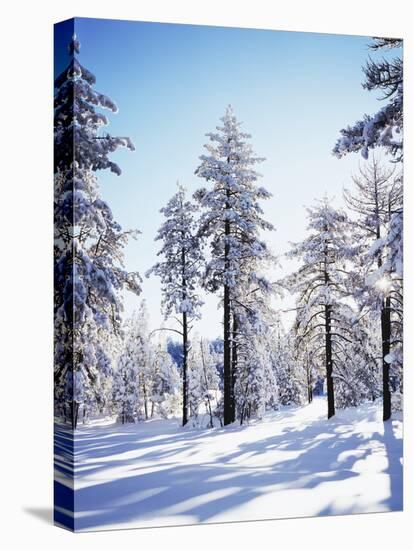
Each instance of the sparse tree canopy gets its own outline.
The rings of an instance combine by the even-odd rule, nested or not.
[[[194,319],[199,318],[202,302],[199,296],[198,286],[202,256],[200,240],[196,230],[194,214],[195,205],[186,199],[186,190],[180,185],[177,192],[161,211],[165,219],[158,232],[156,239],[162,242],[162,246],[157,255],[163,258],[147,272],[147,276],[153,273],[161,278],[163,299],[162,304],[164,311],[165,318],[169,318],[173,315],[180,316],[177,320],[181,328],[182,340],[183,408],[183,426],[188,422],[188,371],[189,333]]]

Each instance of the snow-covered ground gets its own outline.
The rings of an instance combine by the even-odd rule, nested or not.
[[[267,415],[263,421],[241,427],[237,425],[209,430],[182,429],[175,420],[157,420],[122,426],[109,421],[101,421],[78,429],[75,440],[76,473],[75,478],[75,530],[92,530],[122,527],[140,527],[292,517],[389,511],[402,509],[402,421],[397,417],[383,424],[380,404],[367,404],[355,410],[340,411],[330,420],[326,421],[326,404],[324,398],[316,398],[310,406],[287,409]],[[58,480],[65,485],[69,485],[61,458],[64,454],[64,431],[60,432],[57,443],[58,455]]]

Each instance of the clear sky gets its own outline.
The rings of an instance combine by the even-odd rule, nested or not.
[[[361,158],[355,154],[339,160],[330,154],[341,128],[378,109],[377,94],[362,89],[362,67],[368,57],[378,55],[368,50],[368,37],[105,20],[75,19],[75,31],[82,45],[79,59],[97,78],[95,88],[115,101],[119,109],[118,114],[110,115],[110,134],[131,137],[136,147],[136,152],[120,151],[112,155],[122,168],[122,176],[99,172],[103,198],[108,201],[116,218],[124,228],[139,228],[143,233],[126,248],[126,266],[143,274],[154,264],[159,243],[153,241],[162,219],[159,210],[176,190],[176,180],[180,181],[191,193],[206,182],[194,175],[207,139],[204,134],[215,129],[228,104],[232,104],[244,130],[252,134],[252,142],[255,152],[267,160],[257,168],[263,176],[261,182],[274,196],[263,205],[266,218],[274,224],[277,231],[267,236],[275,255],[282,255],[288,248],[288,242],[302,240],[306,231],[305,208],[326,193],[342,206],[342,186],[351,187],[351,174],[356,172]],[[197,330],[205,336],[214,337],[221,334],[221,312],[217,310],[217,298],[208,296]],[[153,329],[161,325],[159,280],[155,277],[144,279],[142,296],[147,300]],[[71,34],[70,25],[66,25],[56,46],[56,71],[69,61],[64,50]],[[125,303],[127,315],[138,305],[140,299],[127,294]],[[282,259],[282,268],[270,275],[278,278],[292,269],[290,262]],[[281,307],[290,307],[292,299],[286,299]]]

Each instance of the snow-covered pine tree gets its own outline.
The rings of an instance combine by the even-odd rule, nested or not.
[[[197,427],[198,423],[199,408],[202,402],[202,366],[199,342],[196,337],[191,343],[188,355],[188,400],[189,416],[193,425]]]
[[[272,329],[275,323],[275,313],[270,304],[273,287],[263,276],[258,284],[258,275],[253,285],[250,276],[251,263],[247,259],[240,263],[240,275],[237,286],[233,292],[232,300],[233,314],[231,372],[234,388],[234,416],[239,419],[241,423],[252,417],[261,418],[267,408],[274,409],[278,408],[278,389],[272,366],[271,355],[274,335]],[[257,268],[257,264],[254,260],[252,264]]]
[[[295,354],[294,340],[295,334],[291,331],[285,332],[280,321],[275,324],[272,336],[271,359],[272,367],[277,385],[278,391],[278,401],[280,405],[299,405],[303,403],[303,386],[308,396],[308,402],[312,401],[312,389],[314,382],[314,365],[303,341],[300,347],[301,355]]]
[[[377,147],[382,147],[398,161],[402,160],[403,156],[403,61],[400,57],[393,57],[389,60],[383,59],[379,61],[369,60],[363,69],[365,76],[364,88],[369,91],[378,90],[383,94],[380,99],[388,101],[375,115],[364,115],[363,120],[357,122],[353,125],[341,130],[341,135],[332,152],[339,158],[350,152],[359,152],[367,160],[369,151]],[[379,50],[401,48],[403,44],[402,39],[374,38],[370,48],[374,50]]]
[[[377,326],[377,331],[380,335],[382,362],[382,371],[383,419],[387,420],[391,415],[390,366],[388,361],[391,350],[392,333],[396,334],[403,321],[401,282],[402,275],[395,265],[399,261],[393,262],[390,258],[391,253],[387,241],[390,231],[390,224],[394,214],[402,208],[402,190],[401,179],[395,168],[385,167],[374,154],[367,165],[360,166],[360,174],[353,177],[355,192],[345,190],[344,197],[349,209],[355,213],[353,224],[353,239],[357,244],[356,267],[353,284],[355,290],[354,297],[359,304],[363,315],[368,314],[374,318],[381,327]],[[400,229],[398,236],[402,234]]]
[[[369,150],[379,147],[384,147],[385,151],[391,154],[395,162],[403,162],[403,60],[397,56],[392,56],[390,60],[386,59],[379,61],[369,60],[364,69],[366,79],[363,87],[368,90],[379,90],[382,94],[381,99],[388,102],[373,116],[365,115],[363,120],[357,122],[351,127],[341,130],[341,135],[332,152],[339,158],[350,152],[360,152],[364,158],[368,157]],[[387,259],[377,271],[377,279],[384,289],[388,290],[389,284],[386,277],[380,279],[380,274],[386,263],[388,272],[394,272],[394,279],[393,286],[390,290],[399,312],[395,314],[394,325],[396,333],[392,339],[389,322],[387,307],[384,312],[386,318],[382,330],[385,344],[384,348],[388,348],[386,342],[390,341],[393,348],[392,352],[386,355],[388,363],[401,373],[402,365],[403,327],[402,317],[403,313],[403,208],[402,203],[392,214],[390,218],[388,235],[377,241],[375,250]],[[384,38],[374,38],[370,48],[378,51],[398,49],[402,47],[404,42],[400,39]],[[390,392],[385,390],[383,405],[383,419],[388,419],[391,414]],[[387,375],[384,367],[384,387],[388,386],[386,381]],[[386,304],[387,294],[384,298]]]
[[[154,366],[154,351],[150,341],[149,324],[149,318],[146,301],[142,300],[136,315],[135,321],[132,327],[131,336],[134,346],[133,350],[134,358],[138,375],[139,391],[141,398],[140,418],[149,419],[150,413],[149,409],[150,403],[150,397],[153,392],[153,385],[155,377]]]
[[[117,108],[111,99],[93,89],[95,78],[77,59],[80,49],[80,44],[75,35],[69,45],[70,63],[55,81],[55,112],[54,117],[55,165],[55,301],[55,375],[56,403],[63,403],[65,408],[69,408],[73,429],[76,425],[80,402],[74,396],[87,395],[94,406],[101,406],[101,381],[112,373],[110,359],[105,350],[105,333],[119,330],[122,307],[121,290],[126,288],[136,293],[140,291],[138,274],[127,272],[123,266],[123,249],[128,239],[135,232],[124,232],[114,219],[107,203],[100,197],[96,172],[107,168],[119,175],[121,170],[108,156],[120,147],[135,149],[129,138],[120,138],[101,133],[101,129],[108,123],[106,116],[97,110],[101,108],[116,112]],[[82,388],[74,388],[81,383]]]
[[[133,342],[128,339],[125,343],[125,349],[118,361],[118,365],[113,377],[112,396],[114,406],[117,413],[117,418],[122,424],[130,422],[135,422],[139,408],[139,395],[138,390],[139,386],[138,375],[135,361],[133,355]]]
[[[123,328],[119,331],[105,331],[105,351],[112,375],[100,379],[100,402],[97,411],[100,414],[107,414],[112,415],[114,410],[113,395],[113,376],[121,354],[124,347],[124,331]],[[88,406],[84,408],[84,420],[89,421],[89,413],[94,411],[93,400],[90,404],[86,403]]]
[[[188,400],[191,418],[194,425],[199,425],[200,406],[204,405],[206,413],[209,417],[208,427],[213,427],[214,409],[216,405],[216,397],[219,386],[219,375],[216,366],[216,362],[210,344],[197,336],[195,336],[191,343],[188,358]]]
[[[390,274],[390,286],[384,278],[384,289],[387,289],[387,295],[390,296],[391,314],[391,330],[390,353],[386,359],[390,366],[392,373],[390,377],[390,382],[394,387],[392,388],[400,394],[395,402],[395,410],[401,410],[403,403],[402,397],[403,391],[403,211],[401,210],[391,215],[388,233],[384,242],[384,246],[386,247],[382,269]],[[383,288],[383,279],[380,280]]]
[[[209,426],[212,427],[214,426],[213,420],[214,416],[214,406],[216,407],[218,403],[218,395],[220,383],[220,378],[217,366],[217,357],[210,343],[204,341],[201,337],[200,342],[200,352],[202,367],[202,381],[204,389],[203,391],[205,408],[210,417]]]
[[[296,346],[296,339],[300,334],[300,327],[296,323],[286,334],[282,331],[283,337],[278,336],[279,342],[275,349],[273,362],[280,381],[280,387],[282,388],[286,385],[288,389],[287,394],[288,401],[295,404],[303,404],[306,400],[309,405],[313,400],[314,394],[317,384],[324,379],[325,366],[319,356],[315,352],[316,348],[312,341],[301,340],[300,346]],[[293,378],[293,383],[289,382],[290,378]],[[288,377],[288,381],[284,382],[282,381]],[[289,371],[292,371],[291,376]]]
[[[313,393],[315,384],[318,377],[318,371],[316,363],[314,359],[314,354],[310,347],[309,351],[305,349],[301,355],[302,364],[302,368],[304,375],[304,384],[306,391],[308,405],[313,401]]]
[[[259,328],[247,318],[241,323],[237,336],[237,373],[235,383],[235,401],[237,409],[237,416],[241,424],[255,417],[261,419],[267,409],[276,410],[278,406],[278,386],[271,358],[271,351],[272,333],[266,325]]]
[[[334,368],[334,381],[336,404],[338,408],[343,408],[360,405],[363,401],[370,400],[374,401],[381,393],[380,384],[380,370],[378,361],[379,349],[376,330],[376,324],[372,325],[367,317],[360,316],[358,312],[356,321],[349,324],[347,334],[350,341],[335,355]]]
[[[200,156],[201,163],[195,173],[212,184],[212,188],[200,190],[194,195],[202,209],[199,228],[200,236],[209,239],[211,257],[206,266],[203,286],[212,293],[218,292],[222,295],[224,332],[223,339],[224,403],[224,426],[235,420],[235,402],[234,389],[236,381],[237,343],[237,334],[241,328],[237,324],[237,314],[235,308],[236,293],[240,289],[241,277],[243,277],[243,292],[253,286],[260,288],[268,286],[267,280],[256,273],[260,260],[266,259],[269,253],[265,242],[260,239],[260,231],[273,229],[272,225],[263,219],[260,201],[270,198],[270,193],[262,187],[256,185],[259,175],[254,169],[254,165],[264,160],[254,155],[251,145],[247,141],[252,136],[242,131],[230,105],[221,120],[223,125],[216,127],[217,132],[207,134],[211,142],[205,145],[208,154]],[[242,301],[237,305],[242,308]]]
[[[333,371],[333,365],[344,346],[350,342],[348,325],[351,320],[351,311],[349,306],[344,304],[342,299],[347,295],[346,284],[347,273],[345,269],[350,250],[346,235],[348,224],[345,212],[334,209],[326,198],[315,207],[308,209],[308,215],[310,235],[301,242],[294,245],[288,256],[302,261],[301,268],[284,280],[285,287],[297,295],[297,314],[294,328],[297,334],[296,343],[299,348],[303,342],[308,346],[309,341],[323,354],[327,383],[328,419],[335,414]]]
[[[118,362],[118,368],[115,375],[113,398],[118,412],[118,416],[123,422],[127,422],[149,418],[150,398],[153,392],[154,374],[154,364],[153,349],[150,341],[148,323],[148,314],[145,300],[142,300],[137,311],[133,315],[125,324],[124,330],[125,334],[123,349]],[[124,409],[128,413],[123,417]]]
[[[156,411],[162,418],[168,418],[169,415],[178,413],[177,406],[182,404],[178,396],[181,391],[181,379],[176,365],[167,348],[167,342],[164,338],[160,338],[158,342],[154,347],[153,356],[153,376],[152,391],[150,399],[152,404],[151,407],[151,418]]]
[[[199,239],[196,230],[194,215],[195,205],[186,199],[185,187],[179,186],[177,192],[161,211],[166,219],[159,229],[156,239],[162,242],[162,246],[157,255],[163,258],[147,272],[147,276],[153,273],[161,278],[163,298],[162,304],[164,313],[166,319],[177,315],[181,318],[176,318],[181,328],[182,344],[183,409],[182,424],[186,424],[188,420],[188,389],[187,384],[188,336],[193,320],[200,317],[199,311],[202,304],[197,291],[199,276],[200,263],[202,258]]]

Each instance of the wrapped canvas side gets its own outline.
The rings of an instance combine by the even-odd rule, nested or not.
[[[111,172],[115,178],[121,174],[121,168],[110,157],[118,148],[135,150],[129,137],[115,137],[103,131],[109,122],[106,112],[116,113],[118,109],[112,99],[95,89],[96,77],[80,60],[81,44],[77,36],[77,18],[55,25],[54,175],[55,283],[54,289],[55,355],[54,385],[55,391],[55,522],[76,531],[75,481],[81,473],[75,450],[79,443],[75,430],[89,422],[91,415],[94,419],[110,414],[115,340],[120,337],[123,306],[122,292],[126,289],[135,294],[140,292],[140,276],[135,272],[126,270],[123,264],[123,250],[134,231],[124,231],[113,215],[110,206],[102,197],[97,175],[100,171]]]
[[[54,519],[56,523],[72,530],[74,529],[74,428],[79,407],[76,401],[74,373],[75,356],[73,326],[74,304],[73,296],[74,280],[73,245],[74,217],[74,138],[72,121],[74,88],[70,84],[69,72],[74,60],[74,49],[68,49],[69,41],[75,35],[74,18],[54,25],[54,86],[55,90],[54,111],[54,413],[55,417],[54,428]]]

